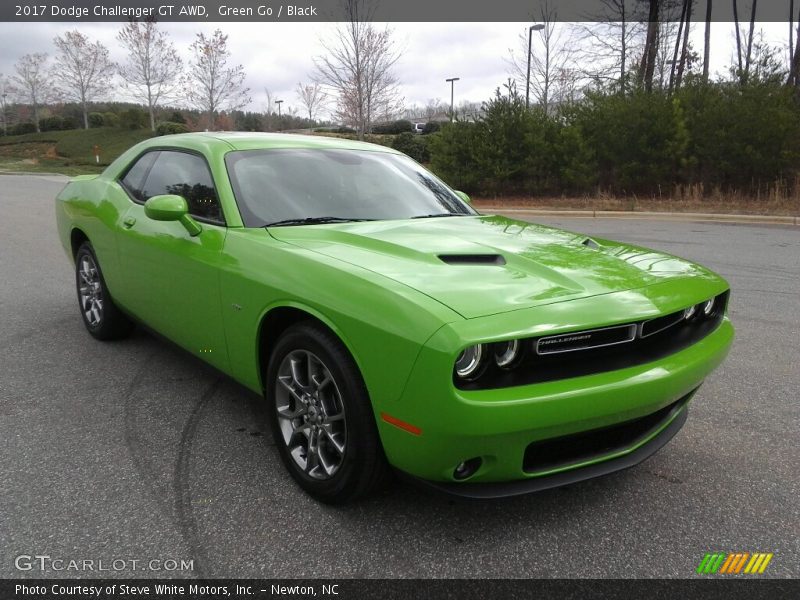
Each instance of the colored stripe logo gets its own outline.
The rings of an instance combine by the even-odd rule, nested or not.
[[[706,553],[697,568],[695,573],[702,574],[763,574],[773,557],[774,553],[753,553],[743,552],[727,553],[717,552],[715,553]]]

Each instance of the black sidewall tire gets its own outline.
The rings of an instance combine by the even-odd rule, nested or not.
[[[282,461],[293,478],[305,491],[322,502],[333,504],[346,503],[368,494],[384,484],[388,478],[388,467],[379,437],[371,403],[360,373],[354,361],[340,340],[328,330],[312,323],[303,323],[290,327],[279,340],[272,354],[267,370],[265,391],[268,405],[268,417],[274,440]],[[290,455],[279,426],[275,400],[275,393],[279,366],[287,354],[296,349],[306,349],[323,361],[333,377],[339,390],[344,406],[346,425],[346,441],[344,462],[329,480],[317,480],[307,475]]]
[[[109,292],[98,260],[90,243],[85,241],[76,252],[75,261],[76,290],[81,318],[88,332],[96,339],[105,341],[123,338],[129,335],[133,327],[132,323],[125,314],[121,312],[114,303]],[[83,256],[89,256],[97,270],[100,282],[103,300],[103,313],[100,323],[94,326],[89,323],[84,313],[80,298],[80,264]]]

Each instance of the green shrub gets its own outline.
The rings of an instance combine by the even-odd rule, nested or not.
[[[647,93],[642,90],[588,92],[581,101],[546,114],[540,108],[526,109],[512,82],[483,105],[479,121],[444,123],[439,132],[427,137],[432,169],[450,184],[469,193],[510,194],[592,194],[600,190],[617,194],[672,195],[677,185],[692,184],[709,193],[716,189],[755,195],[790,189],[800,174],[800,101],[790,88],[770,78],[741,82],[704,83],[700,78],[689,78],[681,89],[671,94],[657,90]]]
[[[102,114],[103,125],[107,127],[115,127],[119,125],[119,118],[117,114],[113,112],[106,112]]]
[[[409,132],[404,132],[395,137],[391,144],[391,147],[406,154],[418,162],[422,163],[426,163],[430,161],[430,153],[428,146],[427,139]]]
[[[174,134],[187,133],[189,130],[185,124],[173,122],[159,122],[156,126],[156,135],[160,136]]]
[[[422,135],[426,135],[437,132],[441,129],[441,123],[436,121],[430,121],[426,122],[423,128]]]
[[[174,110],[169,116],[168,122],[186,124],[186,119],[180,111]]]
[[[23,135],[37,132],[36,131],[36,127],[34,123],[26,122],[16,124],[8,128],[8,135]]]
[[[745,86],[704,85],[695,82],[682,88],[677,97],[683,112],[689,141],[684,166],[685,179],[689,182],[755,192],[779,180],[792,180],[800,169],[800,106],[791,89],[777,83],[757,81]]]
[[[405,132],[413,132],[413,124],[408,120],[397,120],[392,122],[373,125],[372,129],[372,133],[377,134],[387,134],[394,135],[401,134]]]
[[[141,129],[145,127],[149,121],[148,115],[143,109],[132,108],[119,113],[119,126],[126,129]]]
[[[62,130],[71,130],[79,128],[79,124],[78,120],[74,117],[69,117],[63,118],[62,126]]]
[[[64,119],[58,116],[52,116],[46,118],[40,119],[40,130],[43,132],[63,130]]]
[[[89,126],[92,128],[101,127],[105,125],[103,114],[98,112],[91,112],[88,116]]]
[[[477,192],[481,179],[478,172],[475,157],[475,150],[477,134],[477,124],[468,122],[445,123],[439,132],[428,136],[428,146],[431,156],[431,168],[451,186],[469,193]]]
[[[258,114],[250,112],[238,113],[236,116],[236,121],[235,126],[237,131],[262,131],[262,124],[260,116]]]
[[[596,160],[596,166],[600,186],[604,189],[623,194],[636,193],[653,193],[678,181],[682,161],[686,155],[688,139],[683,112],[678,104],[665,94],[649,93],[640,90],[627,94],[589,94],[585,102],[574,111],[572,124],[577,127]]]

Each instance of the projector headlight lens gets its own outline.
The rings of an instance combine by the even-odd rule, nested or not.
[[[691,319],[696,313],[697,308],[694,304],[684,310],[684,319],[687,320]]]
[[[703,303],[702,308],[703,312],[705,316],[710,316],[714,310],[715,304],[715,299],[713,298]]]
[[[510,340],[512,341],[502,342],[494,345],[494,356],[497,366],[503,368],[508,368],[515,362],[519,354],[520,344],[518,340]]]
[[[471,346],[463,350],[456,360],[455,369],[457,376],[467,380],[476,377],[480,372],[484,351],[483,344]]]

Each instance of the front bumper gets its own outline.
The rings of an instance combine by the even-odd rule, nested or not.
[[[688,413],[688,402],[694,391],[678,402],[675,411],[647,436],[633,443],[628,447],[614,449],[605,455],[603,460],[590,460],[584,465],[572,463],[571,468],[540,476],[507,482],[474,483],[469,481],[463,482],[439,482],[417,478],[403,472],[399,472],[400,476],[428,488],[451,495],[474,499],[493,499],[516,496],[563,486],[606,475],[632,467],[644,461],[658,451],[674,437],[686,421]]]
[[[733,328],[726,316],[717,329],[695,344],[659,360],[628,368],[567,379],[501,389],[468,391],[455,389],[450,380],[442,381],[441,369],[443,359],[450,369],[452,357],[443,358],[433,343],[423,348],[402,396],[398,401],[384,405],[381,409],[396,418],[414,425],[421,432],[416,435],[379,420],[379,428],[387,457],[396,469],[448,491],[478,497],[515,494],[561,485],[629,467],[654,453],[674,435],[685,420],[688,401],[707,376],[725,359],[733,340]],[[608,427],[642,418],[662,410],[684,399],[681,410],[653,437],[619,451],[597,454],[583,461],[532,471],[525,468],[526,451],[532,443]],[[453,476],[456,465],[471,458],[481,458],[481,467],[466,480],[459,481]],[[484,493],[476,489],[483,484],[491,484]]]

